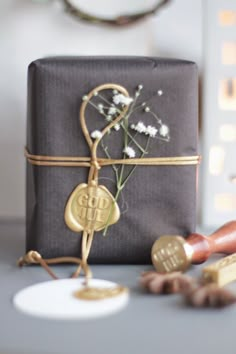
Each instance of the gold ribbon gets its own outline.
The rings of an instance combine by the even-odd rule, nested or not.
[[[186,156],[164,157],[136,158],[122,159],[117,159],[97,158],[97,162],[100,167],[113,165],[116,164],[134,165],[153,166],[158,166],[165,165],[170,166],[177,165],[198,165],[201,160],[201,155],[195,155],[193,156]],[[91,167],[91,163],[92,159],[89,157],[58,156],[37,155],[31,154],[25,147],[25,156],[30,164],[39,166],[72,167]]]

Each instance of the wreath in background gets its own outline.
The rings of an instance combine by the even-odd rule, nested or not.
[[[149,16],[157,13],[162,7],[170,2],[170,0],[164,0],[158,1],[158,3],[154,6],[148,10],[132,14],[123,14],[118,16],[114,18],[109,18],[96,16],[88,13],[88,12],[81,10],[81,8],[75,5],[69,0],[61,0],[65,6],[65,11],[74,17],[80,20],[95,24],[102,24],[111,26],[120,27],[130,25],[144,19]]]

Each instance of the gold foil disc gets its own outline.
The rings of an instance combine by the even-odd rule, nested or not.
[[[115,297],[124,293],[128,293],[128,288],[121,286],[116,286],[118,287],[108,288],[103,288],[89,287],[85,287],[75,292],[74,295],[77,298],[83,300],[87,300],[92,301],[105,299]]]
[[[108,225],[114,224],[119,220],[120,214],[119,207],[111,193],[107,189],[106,187],[101,185],[97,186],[89,186],[85,183],[77,186],[70,196],[66,206],[65,213],[65,221],[67,225],[72,231],[79,232],[83,230],[88,232],[95,231],[100,231]]]

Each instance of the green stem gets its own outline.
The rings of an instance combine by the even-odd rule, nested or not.
[[[108,151],[108,147],[104,145],[103,139],[102,141],[101,139],[101,144],[102,148],[108,159],[111,159],[111,157]],[[116,179],[117,185],[119,181],[118,171],[118,168],[113,164],[112,163],[112,167],[115,173]]]
[[[122,182],[123,177],[124,167],[125,166],[123,163],[122,168],[120,174],[119,180],[117,186],[117,191],[110,209],[106,225],[103,232],[103,236],[106,236],[108,229],[110,225],[109,225],[113,212],[115,204],[118,200],[120,193],[125,186],[129,179],[132,175],[137,167],[137,165],[135,165],[123,181]],[[147,151],[150,139],[150,137],[148,137],[144,152],[141,154],[140,158],[141,158],[146,154],[149,152]]]
[[[122,165],[119,178],[118,180],[117,187],[116,196],[115,194],[114,200],[111,206],[108,217],[106,223],[103,233],[103,236],[106,236],[109,226],[112,216],[115,205],[119,197],[121,191],[123,187],[122,186],[122,182],[124,170],[124,164],[122,164]],[[127,129],[125,129],[124,140],[124,148],[127,147],[128,139],[127,133]],[[128,117],[127,115],[124,119],[125,123],[125,128],[128,123]],[[122,157],[125,158],[125,156]]]
[[[118,199],[122,189],[122,187],[117,187],[117,191],[111,206],[107,220],[106,225],[103,232],[103,234],[104,238],[107,234],[108,229],[110,225],[109,226],[110,222],[110,221],[112,217],[113,211],[116,203]]]
[[[111,107],[115,107],[117,110],[118,111],[120,111],[116,108],[118,107],[112,106],[111,106],[111,102],[108,101],[105,97],[100,94],[96,95],[101,98],[104,102],[108,103]]]
[[[131,170],[124,180],[123,181],[121,186],[122,186],[123,189],[125,185],[134,172],[137,167],[137,165],[135,165]],[[146,144],[145,151],[140,157],[141,158],[146,154],[148,154],[148,151],[147,151],[150,139],[150,138],[149,136]]]
[[[118,199],[122,189],[123,189],[122,185],[122,181],[124,170],[124,165],[122,165],[120,175],[118,179],[117,186],[117,191],[110,209],[108,217],[106,223],[103,233],[103,236],[106,236],[109,226],[112,216],[115,205]]]

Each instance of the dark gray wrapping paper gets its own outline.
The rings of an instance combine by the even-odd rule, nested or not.
[[[96,86],[105,83],[115,83],[124,86],[132,97],[138,84],[143,84],[142,102],[158,90],[163,90],[163,96],[152,99],[150,104],[153,109],[170,128],[170,142],[155,141],[150,150],[150,156],[159,157],[197,155],[198,105],[198,80],[196,64],[187,61],[140,57],[59,57],[36,60],[29,66],[28,91],[27,148],[31,154],[59,156],[89,156],[89,150],[81,130],[79,118],[79,111],[83,96]],[[101,232],[96,232],[89,258],[89,263],[143,263],[150,262],[150,253],[153,242],[162,234],[177,234],[185,236],[195,231],[196,207],[196,188],[197,166],[138,166],[125,188],[123,195],[128,209],[121,217],[118,223],[110,227],[107,237],[103,237]],[[88,168],[80,167],[56,167],[34,166],[27,162],[27,250],[37,250],[43,257],[72,256],[80,256],[81,242],[81,235],[70,231],[64,221],[64,212],[66,203],[71,193],[78,184],[87,182]],[[101,183],[107,185],[114,194],[114,187],[107,178],[114,179],[112,167],[103,167],[100,173]],[[111,155],[118,158],[119,142],[111,145]],[[91,113],[89,125],[93,131],[99,119]],[[140,111],[135,117],[135,121],[146,120],[144,112]]]

